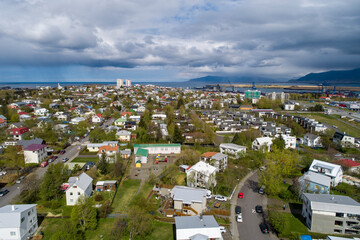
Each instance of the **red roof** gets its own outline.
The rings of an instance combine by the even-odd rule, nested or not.
[[[25,133],[29,131],[29,129],[25,127],[19,127],[21,128],[16,128],[8,130],[10,131],[14,134],[16,134],[16,135]]]
[[[341,159],[337,161],[334,161],[334,163],[338,164],[345,167],[356,167],[360,166],[360,163],[357,162],[350,159]]]
[[[95,115],[99,117],[99,118],[103,118],[101,114],[97,114]]]
[[[28,113],[21,111],[23,112],[19,112],[18,115],[27,115]]]

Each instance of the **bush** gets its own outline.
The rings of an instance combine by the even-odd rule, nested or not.
[[[274,211],[269,211],[269,221],[274,230],[278,233],[280,233],[286,228],[287,220],[286,222],[286,217],[281,213]]]
[[[294,193],[287,189],[288,190],[283,189],[283,191],[282,189],[278,195],[282,200],[286,200],[286,201],[294,199],[296,199],[296,195]]]
[[[101,194],[97,194],[94,196],[94,200],[98,202],[99,202],[103,200],[103,196]]]
[[[109,213],[111,213],[112,209],[111,206],[111,202],[112,201],[108,200],[106,201],[105,201],[101,207],[99,209],[99,217],[102,218],[106,218]]]

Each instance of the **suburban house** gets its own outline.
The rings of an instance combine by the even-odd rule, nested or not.
[[[342,159],[335,161],[332,163],[340,165],[344,168],[348,169],[351,172],[359,173],[360,167],[360,163],[357,162],[353,160],[349,159]]]
[[[118,119],[114,121],[114,125],[119,127],[123,127],[125,124],[127,120],[123,118],[118,118]]]
[[[110,162],[112,162],[116,160],[116,154],[119,153],[119,147],[118,145],[112,146],[110,145],[100,146],[98,153],[99,158],[100,160],[103,154],[107,157],[105,159]]]
[[[161,154],[165,155],[176,154],[180,154],[181,152],[181,144],[134,144],[135,161],[137,165],[137,167],[141,167],[141,164],[147,163],[149,153],[150,154]]]
[[[336,186],[340,183],[341,183],[343,175],[343,170],[341,166],[339,165],[326,162],[314,159],[310,167],[309,166],[309,171],[310,171],[323,174],[330,177],[331,179],[331,186]]]
[[[198,216],[193,216],[175,217],[176,240],[194,240],[217,239],[222,240],[223,238],[221,233],[220,228],[213,215],[200,215]]]
[[[221,143],[220,146],[220,152],[224,154],[231,154],[229,155],[237,156],[241,153],[246,153],[246,147],[231,143]]]
[[[115,191],[117,186],[117,181],[115,180],[108,180],[104,181],[98,181],[96,184],[96,190],[97,192],[106,191]]]
[[[269,151],[271,150],[272,142],[272,138],[268,137],[259,137],[254,140],[252,144],[252,149],[255,150],[260,150],[265,149],[263,150]]]
[[[335,132],[335,134],[333,136],[333,142],[339,144],[344,147],[351,147],[355,145],[355,138],[347,134],[339,132]]]
[[[49,114],[49,110],[45,108],[39,108],[34,110],[34,114],[37,116],[47,116]]]
[[[217,171],[221,170],[225,170],[227,166],[228,161],[228,156],[222,153],[217,153],[213,155],[212,155],[209,160],[206,160],[209,164],[217,168]]]
[[[330,191],[331,179],[330,177],[323,174],[318,173],[310,171],[308,171],[302,176],[298,179],[299,189],[300,196],[303,193],[312,193],[325,194],[329,194]]]
[[[70,123],[76,125],[83,121],[85,121],[87,120],[83,117],[76,117],[71,119]]]
[[[285,149],[295,149],[296,147],[296,137],[287,135],[281,135],[281,136],[285,143]]]
[[[203,161],[200,161],[194,165],[187,170],[187,185],[191,187],[199,187],[206,188],[212,186],[216,186],[216,174],[217,170],[216,167],[212,166],[208,164]]]
[[[331,234],[359,234],[360,230],[360,204],[348,196],[304,193],[303,196],[302,215],[305,219],[305,222],[310,231]]]
[[[69,186],[66,190],[66,204],[69,205],[75,205],[77,202],[79,197],[81,196],[90,197],[92,193],[92,183],[93,179],[85,173],[83,173],[77,177],[70,177],[68,180],[68,186]]]
[[[87,144],[87,150],[90,152],[98,152],[100,147],[105,146],[109,146],[113,147],[118,145],[118,141],[105,141],[102,143],[91,143]]]
[[[26,140],[21,140],[16,142],[16,145],[21,146],[22,146],[22,149],[24,149],[33,144],[45,144],[45,141],[43,139],[39,138],[32,138],[34,139]]]
[[[287,111],[293,111],[295,108],[295,104],[290,103],[286,103],[285,105],[284,103],[284,110]]]
[[[96,114],[92,116],[92,122],[95,123],[99,123],[103,122],[104,119],[103,118],[101,114]]]
[[[14,140],[22,140],[24,135],[29,131],[29,129],[25,127],[20,127],[18,128],[14,128],[9,130],[10,134],[12,135]]]
[[[123,149],[125,150],[120,150],[120,154],[121,158],[125,159],[129,159],[131,155],[132,154],[131,149]]]
[[[182,215],[180,214],[190,215],[192,216],[201,214],[202,212],[206,210],[206,200],[207,190],[205,189],[198,189],[190,187],[182,186],[176,186],[171,190],[170,195],[173,201],[173,205],[174,209],[176,215]]]
[[[131,139],[131,132],[126,130],[120,130],[122,131],[118,131],[116,134],[116,139],[117,139],[122,142],[129,142]]]
[[[0,129],[2,127],[6,127],[7,125],[7,120],[1,119],[0,117]]]
[[[19,205],[7,205],[0,208],[0,239],[9,240],[25,240],[30,238],[34,234],[38,227],[38,222],[37,215],[36,204],[23,204]]]
[[[47,156],[47,145],[43,144],[32,144],[23,149],[25,163],[35,163],[37,164],[42,162]]]
[[[320,136],[310,133],[307,133],[303,138],[303,144],[306,146],[315,148],[320,147],[322,147],[321,138]]]

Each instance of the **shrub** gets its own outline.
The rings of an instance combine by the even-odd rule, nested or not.
[[[103,196],[101,194],[97,194],[94,196],[94,200],[98,202],[99,202],[103,200]]]

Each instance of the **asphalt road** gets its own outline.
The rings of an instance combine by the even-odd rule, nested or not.
[[[266,195],[262,195],[257,192],[258,190],[257,182],[258,180],[258,173],[256,173],[248,179],[240,191],[243,193],[243,199],[237,199],[237,205],[241,206],[243,222],[241,223],[237,223],[240,239],[249,240],[247,239],[266,240],[274,239],[273,236],[271,238],[269,234],[263,234],[260,229],[259,224],[264,221],[263,215],[255,212],[255,205],[261,205],[265,210],[267,200]]]

